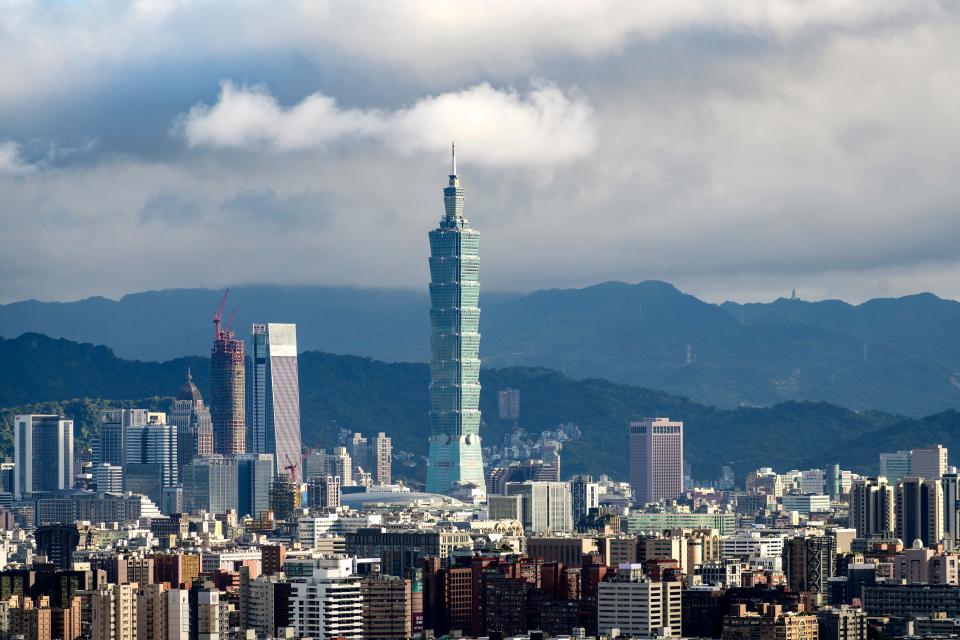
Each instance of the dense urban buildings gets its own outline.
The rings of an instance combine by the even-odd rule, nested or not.
[[[480,434],[479,333],[479,233],[471,228],[463,213],[464,194],[457,171],[454,153],[449,183],[443,191],[445,213],[438,227],[429,233],[430,246],[431,352],[430,412],[431,430],[426,488],[428,492],[451,494],[467,483],[481,490],[485,487]]]
[[[267,323],[252,325],[252,363],[250,393],[250,404],[251,414],[248,418],[248,450],[252,453],[266,453],[274,455],[276,474],[288,473],[288,467],[295,466],[299,468],[301,456],[301,436],[296,328],[294,324]]]

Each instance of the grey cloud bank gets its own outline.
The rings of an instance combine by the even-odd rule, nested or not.
[[[483,284],[487,291],[582,285],[602,280],[664,279],[709,300],[770,298],[796,288],[807,297],[865,298],[926,290],[959,298],[960,175],[960,15],[949,2],[773,2],[616,3],[476,3],[450,11],[428,1],[399,8],[340,2],[229,6],[216,2],[47,4],[23,2],[0,16],[0,83],[0,300],[67,299],[156,288],[261,282],[425,287],[426,231],[439,219],[449,140],[456,137],[471,223],[483,232]],[[137,85],[146,87],[161,67],[163,100],[122,100],[106,89],[113,79],[144,73]],[[103,107],[74,137],[65,136],[74,101]],[[23,150],[44,146],[76,150],[35,159]],[[171,81],[171,69],[181,69],[183,82]],[[127,134],[137,145],[117,144]]]

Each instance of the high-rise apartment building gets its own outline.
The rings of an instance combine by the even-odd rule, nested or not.
[[[948,450],[941,445],[937,444],[926,447],[915,449],[910,452],[910,475],[923,478],[927,480],[939,480],[947,470],[948,464]]]
[[[363,638],[363,608],[361,594],[361,577],[353,575],[352,559],[339,557],[314,559],[315,565],[309,575],[289,577],[292,587],[290,601],[291,623],[298,637],[325,638],[345,638],[355,640]]]
[[[247,454],[237,457],[237,467],[238,515],[242,517],[248,515],[255,517],[270,509],[270,489],[274,479],[274,460],[272,454]]]
[[[350,442],[349,451],[352,461],[354,467],[359,467],[369,471],[370,469],[370,447],[367,438],[360,433],[354,433]]]
[[[640,504],[675,499],[683,493],[684,462],[683,443],[683,422],[658,417],[630,423],[630,482],[636,504]]]
[[[902,479],[897,486],[896,501],[897,522],[896,527],[896,537],[900,538],[908,547],[916,540],[920,540],[924,546],[931,546],[940,542],[943,537],[944,518],[943,513],[943,492],[940,480],[928,480],[921,477],[909,476]]]
[[[73,420],[54,415],[29,414],[14,416],[14,460],[15,464],[14,489],[14,498],[19,500],[29,498],[32,494],[73,488],[74,458]]]
[[[891,485],[895,486],[898,481],[902,478],[911,475],[911,452],[902,450],[891,453],[881,453],[879,456],[879,475],[886,478]]]
[[[565,482],[551,482],[532,481],[519,483],[508,483],[506,487],[508,496],[518,495],[522,496],[521,515],[521,522],[528,534],[537,534],[553,532],[571,532],[573,528],[570,485]]]
[[[211,386],[210,405],[214,442],[214,452],[223,455],[236,455],[246,452],[245,401],[245,363],[244,342],[235,336],[233,331],[221,329],[219,312],[214,320],[215,326],[215,338],[211,353]]]
[[[91,621],[91,640],[137,640],[137,584],[109,584],[91,593],[89,597]]]
[[[208,456],[214,454],[214,442],[212,420],[209,408],[205,405],[199,390],[193,382],[191,373],[188,369],[187,379],[176,395],[171,411],[168,415],[168,423],[177,428],[177,459],[179,469],[187,464],[196,456]]]
[[[315,476],[310,480],[308,488],[308,495],[309,505],[311,508],[334,511],[338,510],[341,505],[341,477],[332,475],[327,475],[323,476]]]
[[[890,485],[884,477],[878,478],[865,478],[854,482],[850,492],[850,526],[855,529],[860,537],[867,537],[873,535],[878,535],[889,537],[893,535],[896,528],[895,494],[894,487]]]
[[[301,454],[301,432],[296,330],[296,324],[267,323],[252,325],[252,339],[253,347],[251,381],[251,414],[249,418],[249,443],[248,448],[251,453],[268,453],[274,456],[276,474],[283,473],[289,465],[296,465],[299,469]]]
[[[498,391],[498,416],[500,420],[516,422],[519,418],[520,412],[520,391],[516,389],[509,388]]]
[[[391,438],[381,431],[373,440],[371,447],[371,452],[374,462],[372,470],[374,474],[374,483],[380,485],[388,485],[392,483],[392,442]]]
[[[612,629],[619,629],[621,633],[631,637],[646,638],[657,637],[659,630],[667,628],[672,636],[680,637],[682,620],[681,596],[682,582],[654,582],[643,577],[642,565],[620,565],[615,580],[599,582],[597,594],[597,612],[598,629],[601,634],[609,634]]]
[[[464,193],[457,173],[455,155],[448,185],[443,191],[445,212],[438,227],[429,233],[430,248],[431,348],[430,418],[431,426],[426,488],[428,492],[451,494],[462,484],[472,484],[481,490],[485,487],[480,436],[479,331],[479,235],[463,216]]]
[[[361,590],[363,610],[363,637],[384,640],[405,640],[412,637],[412,604],[411,581],[400,577],[377,575],[364,578],[361,583]]]

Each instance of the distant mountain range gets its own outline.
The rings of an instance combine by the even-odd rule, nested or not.
[[[826,403],[786,402],[767,408],[718,409],[669,394],[598,379],[575,380],[557,371],[539,368],[501,368],[481,371],[482,435],[487,443],[499,442],[512,426],[497,419],[496,391],[509,386],[521,390],[521,424],[532,433],[572,421],[582,426],[583,438],[565,446],[562,458],[563,475],[580,472],[627,477],[627,425],[631,419],[662,415],[686,421],[685,450],[695,478],[715,478],[722,464],[732,463],[739,475],[765,464],[781,469],[819,467],[834,461],[862,472],[876,472],[878,452],[940,443],[960,451],[960,413],[949,411],[918,420],[872,411],[858,413]],[[0,449],[12,450],[12,414],[27,411],[62,411],[76,419],[79,439],[90,443],[98,414],[106,404],[134,400],[138,405],[164,409],[183,381],[188,366],[206,399],[210,399],[208,358],[191,356],[160,363],[117,359],[110,349],[31,333],[12,340],[0,339]],[[306,351],[299,356],[304,445],[314,447],[335,447],[340,428],[365,432],[388,431],[397,448],[425,455],[428,430],[428,367],[423,364],[383,362],[360,357]],[[413,475],[422,480],[422,465]]]
[[[546,290],[524,295],[483,294],[481,356],[486,367],[548,367],[578,379],[598,377],[682,395],[719,407],[767,406],[786,401],[824,401],[857,410],[874,409],[917,417],[960,407],[960,303],[929,294],[874,300],[856,306],[838,301],[809,302],[789,299],[760,304],[708,304],[663,282],[650,281],[634,284],[611,282],[580,289]],[[428,350],[428,301],[425,293],[366,289],[261,286],[232,288],[227,311],[237,308],[236,330],[245,335],[252,321],[297,322],[300,350],[360,355],[388,361],[426,361]],[[28,331],[110,346],[123,357],[156,360],[208,353],[212,331],[209,318],[222,293],[213,290],[191,289],[130,294],[117,302],[98,297],[71,303],[19,302],[0,306],[0,335],[11,338]]]

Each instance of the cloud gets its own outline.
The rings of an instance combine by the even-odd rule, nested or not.
[[[278,151],[298,151],[323,147],[337,142],[371,140],[384,143],[400,154],[445,152],[454,138],[468,151],[469,162],[480,165],[505,167],[560,164],[589,155],[596,146],[597,128],[594,111],[584,95],[575,90],[565,92],[553,84],[537,80],[524,96],[514,90],[498,90],[486,83],[458,91],[422,98],[409,107],[393,111],[342,107],[331,97],[316,92],[293,106],[285,107],[262,87],[240,87],[224,81],[217,101],[213,106],[197,105],[179,119],[175,129],[181,132],[190,147],[251,148]]]
[[[20,144],[10,141],[0,141],[0,175],[17,176],[22,176],[33,172],[36,168],[36,166],[26,161],[22,156]]]

